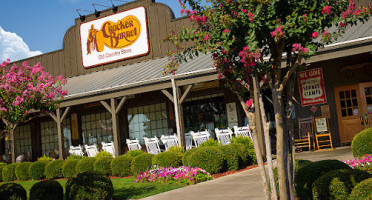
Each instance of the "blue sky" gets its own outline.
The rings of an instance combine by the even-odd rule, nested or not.
[[[80,17],[74,9],[80,9],[94,11],[92,3],[111,6],[110,0],[1,0],[0,9],[0,62],[9,56],[12,61],[18,60],[39,54],[54,51],[62,48],[62,43],[64,35],[68,28],[74,25],[74,19]],[[177,0],[155,0],[158,2],[166,4],[172,8],[176,16],[179,17],[181,8]],[[124,4],[126,0],[113,0],[114,5]],[[96,10],[103,10],[107,8],[96,5]],[[89,14],[89,12],[82,12],[82,14]]]

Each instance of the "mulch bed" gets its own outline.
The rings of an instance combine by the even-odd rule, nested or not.
[[[245,168],[238,170],[233,171],[229,171],[221,173],[214,174],[210,175],[214,178],[217,178],[222,177],[228,175],[234,174],[235,173],[244,171],[250,169],[258,167],[258,164],[254,164],[256,165],[252,165],[248,166]]]

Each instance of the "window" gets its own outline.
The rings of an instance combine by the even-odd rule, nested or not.
[[[138,107],[130,108],[128,109],[129,139],[139,139],[141,144],[144,144],[143,137],[161,137],[161,135],[169,135],[168,128],[167,116],[166,103],[162,103],[160,104],[156,104]]]
[[[49,151],[54,150],[59,155],[58,137],[57,124],[53,121],[49,121],[47,122],[41,122],[41,137],[42,155],[49,156]],[[71,143],[71,123],[69,118],[66,118],[62,123],[62,131],[64,135],[64,147],[68,149]]]
[[[112,117],[110,113],[108,112],[101,112],[103,113],[99,113],[87,115],[83,115],[81,118],[82,124],[82,128],[83,144],[91,145],[94,144],[101,144],[101,142],[112,142],[113,140],[113,135],[112,130],[113,132],[112,123]]]
[[[31,156],[32,154],[31,133],[31,129],[30,125],[22,125],[24,126],[20,126],[16,127],[15,132],[14,138],[15,140],[15,144],[16,150],[15,148],[16,153],[15,153],[17,156],[29,152]]]

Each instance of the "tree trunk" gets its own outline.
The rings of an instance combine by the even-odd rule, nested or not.
[[[11,128],[10,132],[11,144],[11,155],[12,163],[15,163],[16,162],[15,147],[15,141],[14,136],[16,125],[12,125]]]

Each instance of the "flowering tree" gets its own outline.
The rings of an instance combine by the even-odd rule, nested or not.
[[[12,152],[12,162],[15,162],[14,135],[14,131],[19,123],[29,121],[39,113],[51,112],[58,108],[58,104],[67,93],[67,91],[62,91],[62,85],[66,83],[66,79],[61,76],[54,77],[48,73],[44,72],[44,68],[39,63],[32,67],[28,66],[25,61],[22,66],[18,67],[14,63],[12,67],[7,67],[10,61],[9,59],[1,63],[0,68],[0,116],[6,127],[6,130],[1,131],[1,137],[10,136],[12,141],[11,154]]]
[[[273,104],[275,115],[277,142],[277,154],[280,197],[284,199],[294,199],[293,178],[293,169],[291,169],[290,146],[288,142],[291,124],[289,118],[291,111],[291,100],[293,95],[296,71],[301,70],[306,64],[305,60],[313,56],[320,47],[333,41],[344,32],[347,27],[354,25],[358,22],[367,20],[371,14],[371,6],[365,7],[357,7],[354,0],[207,0],[207,2],[199,0],[179,0],[183,9],[181,13],[188,16],[195,26],[184,29],[177,33],[173,31],[167,39],[177,45],[179,52],[174,54],[172,61],[166,66],[165,73],[175,73],[179,63],[202,53],[212,53],[214,65],[219,75],[230,89],[237,94],[238,98],[243,102],[243,92],[250,90],[254,99],[242,104],[250,123],[254,122],[253,115],[248,112],[248,107],[252,112],[254,107],[262,109],[255,109],[262,112],[263,107],[259,87],[265,85],[271,88]],[[266,197],[277,199],[272,170],[269,170],[272,195],[268,192],[265,172],[262,173]],[[254,141],[259,164],[264,170],[257,146],[257,141]],[[266,148],[269,149],[269,137],[265,133]],[[184,42],[192,40],[194,44],[187,46],[183,46]],[[271,162],[271,156],[268,150],[268,161]],[[330,27],[336,27],[332,33]],[[286,99],[286,105],[282,99]]]

